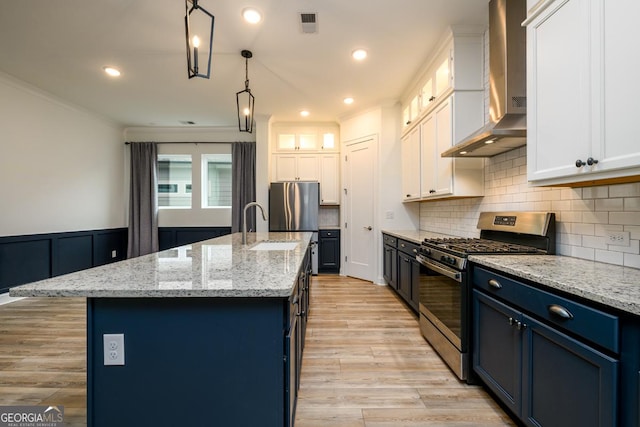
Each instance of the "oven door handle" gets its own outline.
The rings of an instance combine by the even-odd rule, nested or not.
[[[416,257],[417,261],[425,266],[430,269],[460,283],[462,282],[462,275],[458,272],[454,270],[445,267],[431,261],[419,255]]]

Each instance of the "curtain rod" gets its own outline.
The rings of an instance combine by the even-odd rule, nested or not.
[[[245,142],[245,141],[241,141],[223,142],[222,141],[216,142],[173,142],[165,141],[163,142],[154,142],[157,144],[196,144],[194,145],[203,144],[232,144],[238,142]],[[129,145],[133,143],[139,143],[143,141],[136,141],[134,142],[124,142],[124,145]],[[246,141],[247,142],[256,142],[254,141]]]

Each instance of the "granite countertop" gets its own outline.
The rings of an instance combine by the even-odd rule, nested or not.
[[[479,264],[571,294],[636,315],[640,315],[640,269],[619,266],[564,256],[546,255],[471,255],[468,260]]]
[[[10,289],[10,295],[17,297],[85,297],[96,298],[183,297],[278,297],[285,298],[291,295],[312,235],[310,232],[260,232],[248,233],[246,246],[241,245],[241,232],[216,238],[106,265],[23,285]],[[299,242],[293,250],[251,250],[263,240]]]
[[[456,237],[450,235],[420,230],[382,230],[382,233],[413,242],[419,245],[426,238],[443,238]]]

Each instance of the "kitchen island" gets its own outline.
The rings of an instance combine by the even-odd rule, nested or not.
[[[311,233],[249,233],[247,245],[242,245],[240,233],[213,239],[13,288],[11,296],[42,297],[87,297],[87,423],[89,427],[116,426],[196,426],[219,425],[250,426],[283,426],[292,424],[299,375],[305,318],[308,309],[309,247]]]

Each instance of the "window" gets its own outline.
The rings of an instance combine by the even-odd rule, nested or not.
[[[191,208],[192,203],[191,198],[192,172],[192,164],[191,155],[158,155],[158,206],[161,208]]]
[[[232,179],[231,154],[208,154],[203,156],[203,194],[202,207],[231,207],[232,187]]]

